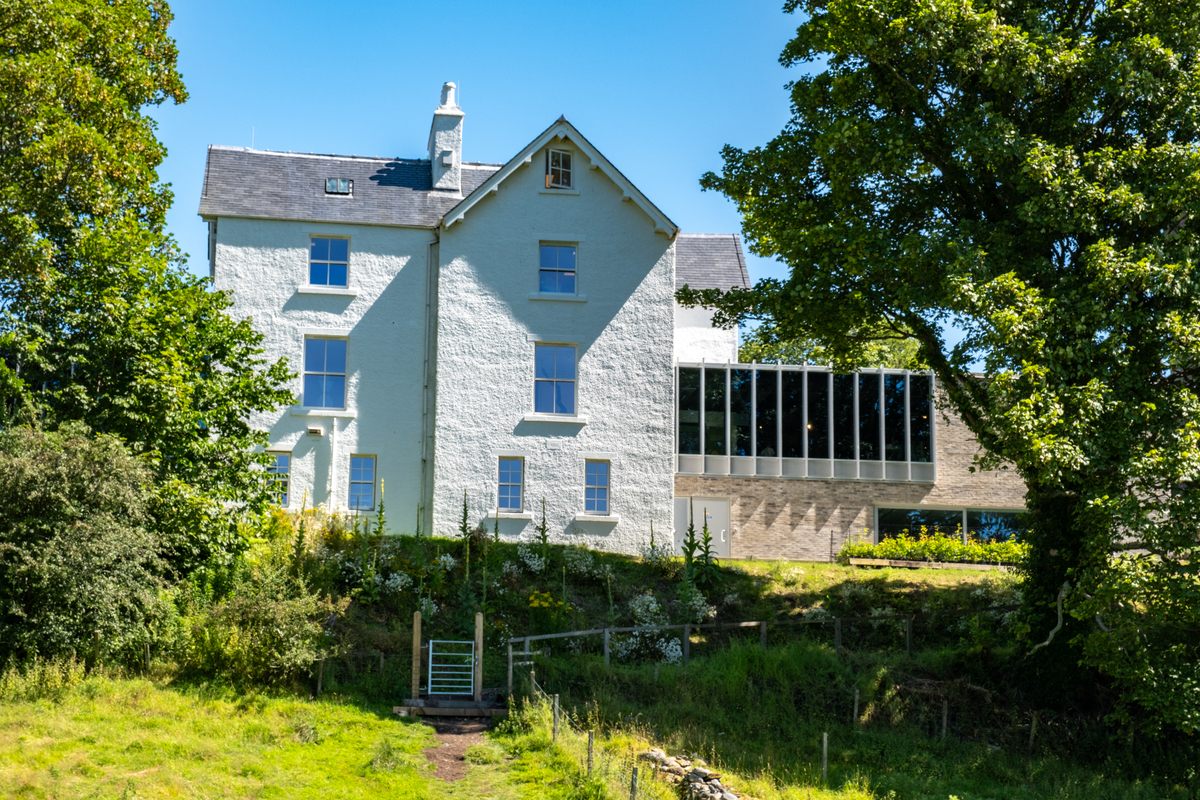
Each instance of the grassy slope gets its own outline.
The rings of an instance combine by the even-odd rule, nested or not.
[[[485,608],[488,655],[485,661],[485,686],[502,686],[505,668],[503,659],[506,637],[634,624],[629,601],[646,592],[654,593],[672,623],[688,621],[677,599],[679,563],[663,571],[636,558],[594,552],[592,573],[570,567],[565,546],[550,545],[547,566],[535,574],[519,559],[515,544],[489,544],[486,556],[489,589],[484,605],[479,586],[483,574],[478,547],[472,558],[473,606]],[[833,564],[733,561],[722,563],[722,584],[709,599],[716,609],[715,621],[790,620],[819,605],[834,613],[862,614],[864,606],[846,590],[871,586],[877,606],[899,613],[920,610],[932,603],[938,607],[983,607],[997,602],[995,592],[980,590],[1009,580],[998,573],[952,570],[862,570]],[[459,540],[425,538],[420,554],[413,537],[398,537],[395,564],[403,570],[449,553],[458,563],[436,586],[426,582],[424,592],[433,594],[440,611],[423,621],[425,638],[469,638],[472,614],[463,612],[458,592],[465,571],[464,546]],[[356,602],[351,608],[352,647],[405,656],[411,649],[411,618],[417,604],[415,584],[399,595],[384,595],[374,606]],[[530,607],[534,592],[547,593],[556,608]],[[612,575],[610,582],[600,576],[606,568]],[[395,680],[403,680],[402,665]],[[344,672],[332,678],[334,687]]]
[[[803,641],[762,651],[756,644],[735,645],[684,667],[660,667],[657,682],[651,665],[608,670],[595,657],[553,659],[538,666],[538,682],[561,695],[563,705],[588,717],[587,726],[636,734],[675,753],[700,754],[729,776],[733,785],[765,800],[807,797],[820,783],[821,733],[830,733],[828,787],[844,787],[845,797],[859,797],[865,785],[879,798],[913,799],[1058,798],[1065,800],[1133,800],[1191,796],[1185,788],[1158,785],[1129,777],[1134,757],[1090,759],[1089,744],[1106,750],[1106,732],[1097,726],[1089,732],[1044,722],[1033,750],[1028,750],[1028,722],[954,685],[939,687],[952,699],[949,737],[940,738],[940,700],[896,691],[896,681],[928,678],[948,671],[973,680],[995,660],[972,668],[962,657],[946,651],[926,653],[911,660],[893,655],[834,657],[830,647]],[[860,723],[853,724],[853,689],[861,690]]]
[[[332,698],[310,701],[286,697],[240,696],[221,690],[174,688],[150,680],[92,678],[65,693],[58,701],[0,702],[0,797],[9,798],[246,798],[411,798],[484,797],[503,799],[546,796],[540,791],[543,768],[539,759],[530,755],[517,762],[472,767],[466,779],[449,785],[433,777],[422,749],[436,745],[431,729],[418,723],[396,720],[382,709],[366,708]]]

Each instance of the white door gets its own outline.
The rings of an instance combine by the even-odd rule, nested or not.
[[[682,552],[681,546],[686,536],[689,518],[689,509],[694,516],[697,540],[701,539],[703,526],[706,518],[712,541],[713,553],[720,558],[730,558],[730,502],[729,498],[692,497],[675,499],[675,543],[677,552]]]

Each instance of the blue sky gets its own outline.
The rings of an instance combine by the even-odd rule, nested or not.
[[[152,110],[169,153],[159,175],[176,193],[168,224],[198,274],[207,274],[205,227],[197,215],[207,145],[251,145],[265,149],[382,156],[423,157],[431,118],[444,81],[456,81],[465,114],[464,160],[503,163],[561,114],[567,118],[686,232],[740,232],[740,216],[725,197],[699,189],[700,175],[721,168],[720,148],[727,143],[744,148],[762,144],[781,131],[789,113],[785,84],[800,72],[782,68],[777,57],[800,21],[782,12],[782,0],[744,0],[740,2],[617,2],[578,4],[555,2],[344,3],[176,0],[171,31],[180,48],[179,67],[192,98],[185,104]],[[785,274],[780,264],[750,257],[751,278]]]

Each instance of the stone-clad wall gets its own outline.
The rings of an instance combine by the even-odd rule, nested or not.
[[[937,412],[936,419],[937,482],[933,484],[888,483],[879,481],[789,479],[754,477],[714,477],[675,475],[675,496],[731,497],[731,555],[735,558],[772,558],[830,561],[847,539],[874,536],[874,507],[879,506],[926,506],[937,508],[1023,509],[1025,486],[1014,470],[969,472],[979,445],[960,419]]]

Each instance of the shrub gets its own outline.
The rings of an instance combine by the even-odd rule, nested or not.
[[[0,434],[0,594],[0,657],[26,659],[37,653],[48,658],[76,653],[93,657],[119,651],[144,632],[147,615],[158,599],[163,567],[161,540],[149,526],[149,509],[155,491],[148,469],[112,436],[92,435],[84,426],[71,423],[52,433],[29,427],[12,428]]]
[[[198,610],[188,619],[188,641],[183,660],[186,668],[205,674],[224,677],[235,683],[279,684],[296,678],[316,661],[336,654],[342,649],[336,623],[349,604],[349,598],[336,602],[312,591],[303,579],[290,571],[289,542],[283,538],[266,544],[238,573],[230,596]]]
[[[844,564],[850,557],[959,563],[983,563],[1015,565],[1022,562],[1028,551],[1028,545],[1014,540],[998,542],[969,541],[965,544],[958,538],[921,533],[914,537],[905,532],[895,537],[887,538],[876,544],[847,542],[840,551],[838,557]]]

